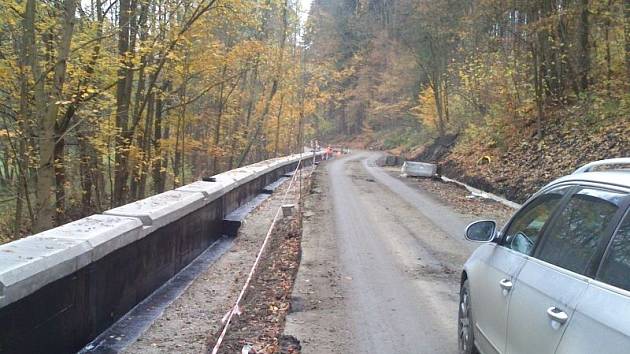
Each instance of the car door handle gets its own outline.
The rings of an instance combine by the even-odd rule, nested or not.
[[[499,283],[502,290],[506,292],[506,293],[510,291],[512,289],[513,285],[512,281],[508,279],[501,279]]]
[[[560,309],[556,307],[552,306],[547,309],[547,314],[550,319],[560,324],[560,325],[564,324],[568,320],[568,316],[565,312]]]

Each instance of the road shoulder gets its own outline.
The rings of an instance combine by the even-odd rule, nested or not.
[[[473,195],[462,186],[452,183],[443,181],[439,179],[405,177],[401,176],[400,167],[382,167],[381,170],[421,193],[425,193],[440,203],[450,208],[460,214],[465,218],[471,220],[477,220],[483,218],[487,218],[495,220],[501,225],[505,224],[510,217],[517,209],[512,208],[491,199],[488,199]]]
[[[340,271],[337,242],[335,236],[332,207],[329,196],[330,192],[325,167],[316,171],[310,193],[305,201],[302,241],[302,259],[293,291],[291,313],[287,316],[284,333],[296,337],[302,344],[302,354],[318,353],[351,353],[352,331],[348,328],[349,323],[344,303],[343,277]]]

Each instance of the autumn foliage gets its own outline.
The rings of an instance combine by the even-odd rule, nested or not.
[[[483,144],[507,146],[531,133],[541,140],[546,134],[546,125],[556,122],[557,115],[565,116],[567,120],[576,119],[574,112],[595,130],[600,122],[622,124],[630,121],[630,2],[623,0],[546,0],[524,1],[484,0],[315,0],[309,20],[307,59],[327,69],[326,79],[320,85],[325,102],[318,106],[317,112],[324,122],[319,123],[332,135],[370,135],[374,144],[382,147],[410,149],[449,134],[464,135]]]
[[[310,114],[312,88],[305,86],[298,3],[287,0],[104,0],[78,1],[1,0],[0,5],[0,81],[0,207],[2,211],[3,237],[18,237],[173,188],[200,178],[256,161],[301,150],[303,135],[309,128],[302,117]]]

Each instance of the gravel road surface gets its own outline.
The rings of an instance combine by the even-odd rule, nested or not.
[[[369,152],[361,152],[325,163],[316,180],[317,188],[307,206],[311,213],[304,223],[302,264],[294,287],[295,311],[288,317],[285,333],[295,336],[302,341],[303,353],[457,353],[456,320],[460,270],[475,246],[463,239],[463,231],[472,216],[462,214],[434,196],[399,179],[373,164],[380,154]]]

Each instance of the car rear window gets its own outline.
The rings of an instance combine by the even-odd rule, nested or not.
[[[617,287],[630,291],[630,209],[626,214],[621,224],[612,240],[607,253],[602,263],[599,273],[598,279],[604,282]]]
[[[622,201],[626,195],[622,193],[592,189],[582,189],[572,196],[568,203],[558,215],[545,236],[539,253],[537,257],[542,260],[580,274],[586,274],[596,260],[597,250],[602,249],[607,241],[605,237]]]
[[[563,197],[573,186],[565,186],[550,191],[538,197],[528,204],[515,215],[505,233],[504,245],[513,250],[530,256],[542,232],[544,226]]]

